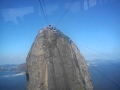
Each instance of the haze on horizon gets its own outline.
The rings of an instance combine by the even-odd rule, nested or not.
[[[73,40],[78,47],[85,58],[87,60],[100,59],[99,57],[103,57],[101,58],[109,60],[113,59],[110,57],[116,57],[114,58],[120,59],[120,8],[120,1],[118,0],[74,0],[74,3],[62,19],[61,21],[60,19],[70,3],[70,0],[51,0],[51,2],[45,0],[45,5],[48,22],[49,23],[46,23],[41,10],[39,0],[19,0],[21,1],[15,0],[0,0],[0,42],[1,40],[0,49],[0,65],[3,64],[16,64],[23,63],[26,61],[26,57],[37,34],[39,30],[46,26],[50,24],[54,26]],[[92,50],[90,50],[93,49],[99,51],[108,55],[110,56],[108,56],[101,54]],[[98,58],[96,55],[91,54],[93,53],[99,56]],[[91,48],[92,49],[88,49],[87,47]],[[55,25],[59,23],[57,26]],[[57,22],[60,21],[62,22]]]

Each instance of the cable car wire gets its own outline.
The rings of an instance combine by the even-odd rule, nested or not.
[[[73,15],[67,19],[66,19],[64,23],[67,22],[76,16],[84,12],[84,10],[82,9],[80,9],[80,11]],[[86,6],[83,8],[88,8],[89,10],[89,8],[90,7]],[[95,0],[93,0],[91,3],[95,2]],[[61,25],[63,24],[62,22]]]
[[[47,22],[48,24],[48,21],[46,9],[45,1],[43,0],[43,3],[44,11]]]
[[[40,6],[44,17],[46,22],[46,24],[48,24],[46,16],[44,9],[44,6],[43,8],[41,0],[39,0]]]
[[[103,53],[99,51],[88,47],[84,45],[80,44],[82,46],[87,48],[91,50],[102,54],[109,57],[114,59],[115,60],[120,60],[116,58],[107,54]]]
[[[71,1],[67,8],[58,21],[55,26],[58,26],[65,16],[68,12],[69,10],[73,5],[75,0],[71,0]]]
[[[110,63],[112,65],[118,67],[116,68],[120,68],[120,66],[113,63],[108,60],[106,60],[103,58],[87,50],[81,47],[79,48],[81,48],[85,51],[94,55],[95,56],[100,58],[101,60],[108,61],[108,63]]]
[[[92,65],[92,64],[90,64],[92,67],[94,69],[107,79],[111,82],[117,87],[120,89],[120,87],[117,83],[112,80],[106,75],[102,72],[96,68],[94,68],[96,67]]]

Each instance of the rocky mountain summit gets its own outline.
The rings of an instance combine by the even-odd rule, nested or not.
[[[35,39],[35,40],[28,54],[26,61],[26,68],[27,86],[27,90],[93,90],[90,77],[88,70],[88,68],[84,58],[81,54],[77,47],[70,38],[65,35],[60,31],[56,29],[51,26],[47,26],[49,27],[46,27],[41,30],[40,31]]]

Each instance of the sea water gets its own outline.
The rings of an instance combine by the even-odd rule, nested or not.
[[[26,90],[26,82],[27,84],[26,79],[25,73],[15,72],[0,72],[0,90]]]
[[[91,76],[92,82],[94,89],[95,90],[120,90],[120,68],[119,70],[120,66],[119,68],[120,63],[116,63],[112,64],[107,62],[95,62],[93,66],[97,69],[95,69],[91,66],[89,66],[89,72]],[[25,73],[15,72],[0,72],[0,90],[26,90],[27,83]],[[100,71],[97,71],[98,70]]]
[[[89,66],[89,72],[91,76],[92,82],[94,89],[95,90],[120,90],[120,62],[114,62],[107,61],[103,62],[95,62],[93,66]]]

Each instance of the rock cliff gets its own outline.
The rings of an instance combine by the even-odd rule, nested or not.
[[[90,78],[87,65],[83,57],[77,47],[69,37],[68,37],[58,30],[57,30],[54,28],[45,28],[41,30],[40,30],[28,54],[26,61],[26,68],[27,86],[27,90],[93,90],[93,89]]]

